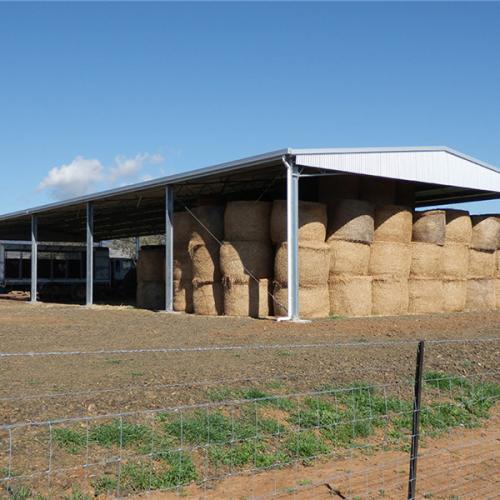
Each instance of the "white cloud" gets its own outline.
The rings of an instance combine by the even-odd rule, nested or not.
[[[47,175],[38,186],[38,190],[48,189],[53,198],[60,200],[83,195],[87,193],[99,183],[103,177],[103,167],[100,161],[96,159],[86,159],[81,156],[77,156],[71,163],[52,168]]]
[[[38,186],[38,191],[47,190],[52,198],[59,200],[85,195],[100,188],[122,185],[139,180],[138,175],[145,165],[157,165],[163,163],[164,159],[162,155],[158,154],[141,153],[134,157],[128,158],[121,155],[115,157],[114,166],[104,167],[98,159],[86,159],[81,156],[76,157],[70,164],[53,167]],[[149,173],[145,173],[142,178],[151,179],[155,177]]]

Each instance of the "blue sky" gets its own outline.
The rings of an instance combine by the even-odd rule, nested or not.
[[[96,190],[286,147],[330,147],[447,145],[500,167],[500,3],[204,3],[22,3],[0,4],[0,165],[1,179],[0,214],[91,190]],[[500,211],[500,201],[472,207],[473,211]]]

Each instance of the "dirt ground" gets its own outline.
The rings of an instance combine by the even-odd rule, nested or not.
[[[498,381],[500,312],[447,314],[397,317],[330,319],[301,324],[228,317],[199,317],[190,315],[155,313],[128,307],[30,304],[26,301],[0,300],[0,353],[46,352],[45,355],[0,357],[0,424],[46,421],[50,419],[93,417],[109,414],[160,409],[207,402],[208,392],[232,387],[279,386],[278,392],[309,391],[326,384],[342,387],[366,382],[386,387],[392,393],[408,397],[413,389],[417,340],[426,339],[425,370],[434,370],[473,378]],[[191,487],[187,491],[188,496],[214,498],[243,498],[247,496],[288,495],[298,498],[335,498],[335,489],[350,498],[403,498],[408,461],[398,451],[386,451],[342,461],[322,461],[313,467],[302,466],[232,478],[204,491]],[[432,441],[425,451],[435,453],[420,463],[421,471],[428,470],[426,488],[436,491],[431,498],[449,498],[448,493],[439,492],[440,476],[430,472],[438,465],[444,470],[461,498],[493,498],[493,486],[498,483],[498,416],[479,430],[452,430],[452,436]],[[111,350],[140,350],[144,352],[108,352]],[[480,440],[480,449],[471,445]],[[458,441],[464,446],[455,450]],[[62,356],[58,352],[76,353]]]

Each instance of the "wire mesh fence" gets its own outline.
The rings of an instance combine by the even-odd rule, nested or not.
[[[0,490],[6,498],[63,498],[120,497],[149,494],[155,498],[190,496],[198,498],[262,498],[291,496],[297,498],[407,498],[412,440],[415,436],[414,413],[415,356],[418,342],[411,341],[384,342],[334,342],[317,344],[223,345],[208,347],[165,347],[154,349],[115,349],[94,351],[1,353],[3,372],[11,374],[37,362],[37,370],[71,358],[73,366],[117,356],[158,356],[157,370],[169,370],[169,360],[184,355],[186,363],[197,362],[201,373],[204,361],[213,366],[214,378],[187,380],[187,371],[175,382],[164,384],[108,386],[83,390],[16,392],[7,383],[1,393],[2,408],[0,428]],[[500,395],[499,373],[495,363],[498,353],[498,338],[485,338],[473,340],[428,341],[423,376],[421,407],[417,409],[420,419],[416,498],[494,498],[498,488],[498,399]],[[268,374],[246,371],[245,358],[251,354],[273,353],[274,359],[286,360],[279,373]],[[227,353],[240,356],[241,372],[239,377],[216,377],[223,372]],[[147,391],[158,395],[151,405],[144,395]],[[310,368],[297,370],[299,360]]]

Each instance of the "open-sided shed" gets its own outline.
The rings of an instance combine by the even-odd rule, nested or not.
[[[298,295],[298,213],[299,185],[302,179],[304,189],[309,179],[325,176],[343,176],[350,174],[391,179],[411,183],[414,189],[414,206],[427,206],[500,198],[500,172],[497,168],[446,147],[415,147],[406,148],[312,149],[297,149],[289,148],[141,183],[16,212],[0,216],[0,240],[31,240],[32,252],[31,280],[32,300],[36,301],[37,279],[37,245],[39,241],[76,242],[87,241],[87,285],[86,302],[89,306],[93,301],[93,245],[96,241],[165,233],[166,241],[165,311],[172,311],[173,283],[172,270],[174,237],[172,223],[173,211],[188,208],[197,200],[207,197],[219,197],[225,200],[286,197],[288,225],[288,317],[294,320],[299,318]]]

